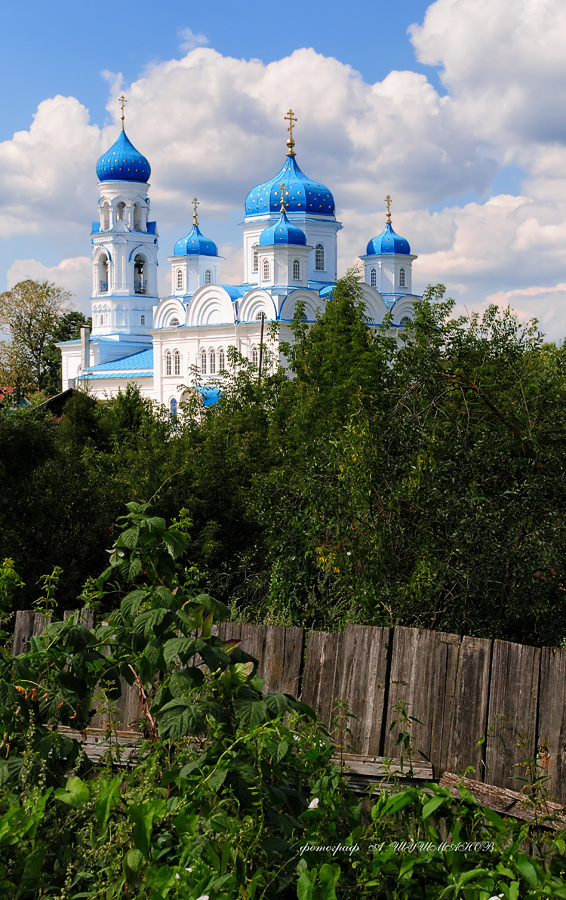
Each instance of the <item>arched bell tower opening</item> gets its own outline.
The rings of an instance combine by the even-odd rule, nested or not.
[[[145,258],[139,254],[136,254],[134,261],[134,290],[136,294],[143,294],[147,293],[147,285],[146,262]]]

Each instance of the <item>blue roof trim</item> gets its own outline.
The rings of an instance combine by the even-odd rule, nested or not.
[[[146,371],[120,371],[104,373],[93,373],[89,371],[77,377],[80,380],[100,379],[131,378],[153,377],[153,369]]]
[[[88,369],[88,373],[96,373],[101,371],[128,370],[146,370],[153,369],[153,349],[145,349],[129,355],[121,357],[115,360],[99,364]]]
[[[152,172],[148,161],[133,145],[126,135],[125,131],[121,131],[118,138],[112,146],[98,161],[96,170],[99,181],[133,181],[147,183]]]
[[[208,407],[215,404],[219,399],[222,393],[219,388],[204,386],[197,386],[196,390],[200,392],[202,396],[205,407]]]
[[[335,205],[333,196],[327,187],[310,179],[302,172],[294,157],[287,157],[284,165],[281,169],[272,179],[253,188],[246,197],[245,208],[246,218],[258,215],[276,214],[280,211],[281,201],[281,183],[285,183],[285,199],[288,213],[308,213],[335,218]]]

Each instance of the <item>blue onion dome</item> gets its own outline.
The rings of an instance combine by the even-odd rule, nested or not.
[[[333,196],[327,187],[308,178],[300,169],[294,156],[287,156],[284,167],[270,180],[253,188],[248,194],[245,204],[245,216],[266,215],[279,212],[281,200],[281,183],[285,184],[285,196],[288,212],[294,213],[298,212],[331,217],[335,217],[335,205]]]
[[[187,236],[181,239],[175,244],[174,251],[174,256],[193,255],[218,256],[218,252],[216,244],[211,240],[203,236],[197,224],[193,224],[193,227]]]
[[[367,255],[380,254],[387,253],[410,254],[410,247],[408,241],[395,233],[390,222],[387,222],[383,231],[369,242],[367,246]]]
[[[113,146],[98,160],[96,170],[99,181],[131,181],[148,183],[151,172],[149,161],[133,146],[123,129]]]
[[[285,210],[282,210],[278,221],[273,225],[264,229],[260,237],[259,246],[268,246],[276,244],[290,245],[290,244],[306,246],[307,242],[305,233],[298,227],[289,222]]]

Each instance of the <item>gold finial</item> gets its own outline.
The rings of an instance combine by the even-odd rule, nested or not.
[[[388,194],[385,200],[385,201],[387,205],[387,213],[386,224],[391,224],[391,217],[390,206],[392,201],[390,196]]]
[[[121,116],[122,127],[122,131],[124,131],[124,119],[125,121],[124,108],[125,104],[127,101],[124,95],[122,93],[122,96],[118,99],[121,104],[122,115]]]
[[[193,217],[193,225],[198,227],[198,221],[197,208],[199,204],[199,200],[195,197],[192,202],[194,210]]]
[[[284,213],[287,207],[285,199],[285,193],[289,194],[284,183],[280,183],[281,191],[281,196],[280,213]]]
[[[284,120],[289,122],[289,128],[288,126],[289,135],[289,139],[287,140],[287,144],[288,148],[287,155],[293,157],[295,156],[294,147],[295,143],[292,136],[293,126],[298,120],[294,117],[293,109],[290,109],[287,114],[284,118]]]

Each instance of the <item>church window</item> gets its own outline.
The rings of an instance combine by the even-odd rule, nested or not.
[[[253,262],[252,269],[253,273],[258,272],[258,249],[254,247],[253,252]]]
[[[179,351],[175,349],[174,354],[174,375],[181,375],[181,360]]]
[[[200,370],[201,374],[206,374],[207,368],[207,355],[205,350],[201,350],[200,365]]]
[[[108,292],[108,259],[107,255],[103,253],[99,259],[99,292],[102,293]]]
[[[146,273],[146,263],[144,258],[137,254],[134,260],[134,289],[135,293],[145,294],[147,292]]]
[[[145,325],[145,315],[142,314],[141,316],[140,323],[142,326]]]
[[[142,231],[142,224],[141,207],[139,203],[134,203],[134,231]]]
[[[372,287],[376,287],[377,279],[376,273],[376,269],[372,267],[370,274],[370,284]]]
[[[258,366],[258,352],[257,348],[254,347],[252,350],[252,365],[257,368]]]
[[[171,354],[169,350],[168,349],[165,353],[165,374],[167,375],[171,375],[172,370],[171,361]]]
[[[177,401],[174,397],[170,401],[170,411],[171,419],[175,420],[177,417]]]
[[[401,326],[405,326],[409,324],[411,321],[410,317],[406,316],[404,316],[403,318],[402,316],[401,323],[400,321]]]
[[[102,230],[107,231],[110,227],[110,220],[109,205],[107,201],[105,201],[102,208]]]
[[[263,263],[263,278],[264,280],[268,280],[270,276],[270,271],[269,262],[266,258]]]
[[[293,279],[298,280],[300,279],[300,261],[296,259],[293,262]]]
[[[104,316],[102,313],[100,316],[100,325],[103,326],[104,324]]]
[[[177,289],[182,289],[183,287],[183,274],[182,269],[178,269],[177,272]]]
[[[406,287],[406,276],[405,269],[401,268],[399,272],[399,286],[402,287]]]
[[[219,353],[219,371],[221,371],[225,369],[225,357],[224,350],[220,348]]]
[[[176,327],[180,325],[179,320],[177,317],[173,317],[175,318],[172,318],[170,323],[170,327]]]
[[[214,375],[216,371],[216,360],[215,351],[211,348],[209,355],[210,375]]]
[[[204,274],[204,283],[209,285],[212,281],[212,275],[211,270],[207,269]]]
[[[124,219],[124,215],[126,204],[122,201],[117,204],[117,216],[118,220],[123,221]]]
[[[261,321],[263,316],[262,312],[260,312],[256,314],[255,318],[257,321]]]
[[[318,271],[325,271],[325,254],[323,245],[320,243],[316,245],[315,252],[315,269]]]

